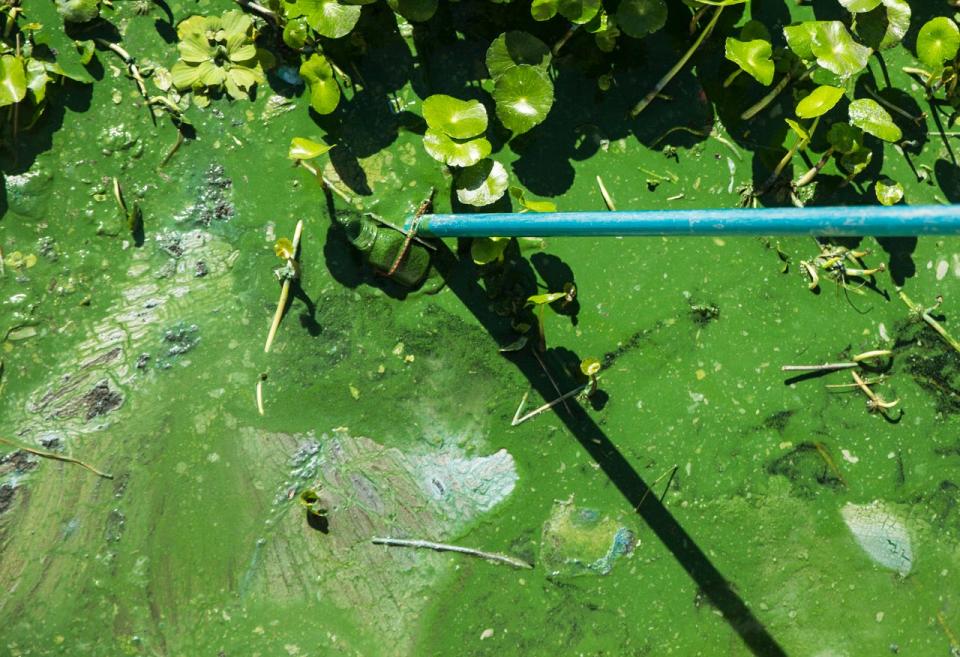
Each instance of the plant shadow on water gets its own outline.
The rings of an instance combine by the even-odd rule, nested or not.
[[[716,568],[705,553],[655,495],[648,495],[650,487],[606,434],[578,403],[572,401],[567,412],[561,405],[556,407],[556,414],[636,512],[643,519],[755,655],[765,657],[786,656],[785,651],[754,615],[732,585]],[[512,333],[509,319],[498,316],[491,310],[488,297],[478,283],[474,264],[466,258],[459,259],[441,243],[434,263],[448,286],[477,320],[499,343],[504,344]],[[556,392],[536,360],[526,352],[516,352],[510,357],[535,391],[546,399],[554,398]]]

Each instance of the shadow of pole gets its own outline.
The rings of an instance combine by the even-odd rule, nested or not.
[[[786,652],[755,616],[694,540],[659,500],[639,474],[601,429],[578,403],[571,403],[569,412],[558,406],[553,410],[625,498],[672,554],[754,654],[759,657],[786,657]],[[496,340],[509,335],[509,324],[490,310],[486,294],[478,284],[475,266],[468,260],[459,260],[443,243],[438,243],[439,250],[434,259],[436,267],[450,289],[481,324]],[[538,393],[546,399],[555,397],[555,391],[530,353],[522,352],[513,361]]]

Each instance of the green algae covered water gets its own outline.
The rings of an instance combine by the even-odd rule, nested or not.
[[[937,316],[955,334],[960,313],[960,241],[949,239],[862,240],[869,262],[887,267],[861,295],[823,280],[819,294],[809,291],[798,262],[818,254],[813,239],[550,240],[543,251],[510,252],[516,279],[483,277],[451,241],[424,287],[411,293],[368,270],[330,215],[365,210],[399,221],[437,188],[436,210],[451,210],[450,181],[423,150],[421,136],[375,92],[390,89],[396,107],[416,108],[420,97],[444,85],[455,54],[431,50],[403,87],[370,78],[336,120],[313,120],[304,96],[263,85],[253,103],[218,102],[194,117],[196,133],[166,159],[178,136],[170,121],[152,122],[121,62],[102,52],[98,84],[66,88],[67,104],[25,135],[5,175],[6,209],[0,227],[5,266],[0,282],[2,438],[73,456],[113,475],[112,480],[5,445],[0,468],[0,655],[812,655],[947,655],[960,650],[960,444],[958,440],[960,357],[927,326],[912,320],[895,287],[926,306],[945,297]],[[629,84],[651,86],[640,70],[599,102],[557,108],[545,128],[570,140],[525,138],[503,148],[515,174],[534,195],[553,196],[563,211],[603,208],[597,175],[621,208],[734,206],[763,154],[725,136],[677,141],[666,153],[643,145],[677,122],[670,105],[655,105],[634,125],[600,118],[626,114]],[[527,412],[558,396],[532,352],[500,352],[515,339],[501,290],[559,291],[574,282],[577,304],[543,315],[547,351],[540,357],[563,392],[581,384],[579,360],[594,357],[603,364],[598,393],[513,425],[522,398]],[[909,203],[954,201],[957,168],[945,143],[931,138],[920,155],[905,159],[888,146],[883,171],[905,184]],[[894,350],[876,393],[901,402],[887,417],[867,412],[861,392],[824,385],[851,383],[847,373],[790,378],[781,365],[835,361],[872,349]],[[274,242],[292,232],[302,219],[301,279],[269,355],[263,346],[279,293]],[[153,17],[121,9],[123,38],[140,60],[170,65],[176,55]],[[371,545],[374,535],[445,542],[511,555],[535,566],[520,570],[460,554]],[[338,144],[320,166],[338,193],[330,195],[285,156],[294,135]],[[143,244],[129,234],[112,197],[113,177],[143,212]],[[320,523],[297,500],[306,489],[320,490],[330,510]],[[169,2],[173,16],[227,9],[230,2]],[[679,95],[712,84],[689,73],[677,80]],[[385,37],[368,56],[384,58],[398,43]],[[856,201],[853,186],[841,186],[829,200]],[[890,66],[895,82],[909,89],[909,79]],[[556,86],[582,84],[572,73]]]

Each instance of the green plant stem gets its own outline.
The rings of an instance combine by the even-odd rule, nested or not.
[[[812,182],[822,169],[828,163],[830,158],[835,151],[835,147],[830,147],[812,168],[795,181],[794,186],[796,188],[804,187]]]
[[[943,338],[942,339],[956,351],[960,354],[960,343],[935,319],[930,315],[927,309],[925,309],[911,300],[902,289],[898,291],[898,295],[911,311],[916,314]]]
[[[250,0],[235,0],[242,8],[247,9],[259,14],[264,17],[274,21],[278,21],[277,15],[269,9],[257,3]]]
[[[634,107],[631,111],[630,115],[635,118],[647,107],[684,67],[703,42],[713,30],[717,23],[722,13],[724,7],[718,6],[715,11],[713,17],[690,48],[672,68],[663,76],[649,93],[639,102]]]
[[[289,295],[292,280],[286,277],[283,282],[280,296],[271,326],[265,343],[264,352],[269,353],[284,312]],[[303,221],[299,220],[296,226],[294,236],[292,243],[293,258],[296,259],[303,228]]]
[[[29,447],[23,445],[5,438],[0,437],[0,442],[40,457],[75,464],[80,466],[103,478],[109,479],[113,479],[113,475],[103,472],[84,462],[71,457]]]
[[[782,93],[793,79],[792,73],[787,73],[781,81],[763,98],[740,115],[740,120],[749,120],[768,106]],[[811,67],[797,78],[795,82],[800,82],[806,79],[812,74],[814,67]]]

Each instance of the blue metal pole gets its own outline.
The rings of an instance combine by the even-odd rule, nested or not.
[[[597,212],[516,213],[439,214],[422,216],[416,228],[419,234],[438,237],[481,237],[498,236],[523,237],[582,236],[687,236],[736,235],[907,236],[960,234],[960,205],[941,205],[919,206],[898,205],[894,206],[850,206],[828,207],[685,210],[661,210]],[[404,227],[408,231],[418,222],[412,217],[406,220]]]

